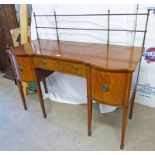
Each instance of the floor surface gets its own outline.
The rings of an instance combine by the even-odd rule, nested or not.
[[[13,81],[0,77],[0,150],[119,150],[120,143],[121,123],[121,109],[118,109],[114,112],[106,114],[100,114],[97,103],[93,105],[93,113],[92,136],[90,137],[87,136],[87,116],[86,105],[73,105],[58,103],[53,102],[48,99],[45,100],[45,105],[47,113],[47,119],[43,118],[37,96],[35,93],[31,93],[27,98],[28,111],[24,111],[17,87],[15,86]],[[155,150],[155,109],[141,105],[135,104],[133,119],[128,121],[126,136],[126,142],[124,150]]]

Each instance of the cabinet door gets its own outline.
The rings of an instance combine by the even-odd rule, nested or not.
[[[32,82],[36,81],[33,79],[35,79],[34,76],[34,72],[33,72],[31,59],[28,57],[16,57],[16,69],[18,77],[19,79],[20,77],[20,80],[27,82]]]
[[[104,71],[96,69],[93,69],[92,72],[92,94],[94,99],[96,99],[96,100],[107,104],[119,106],[123,105],[123,99],[124,95],[125,83],[126,73],[122,73],[112,72]]]

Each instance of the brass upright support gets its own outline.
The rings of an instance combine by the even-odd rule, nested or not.
[[[58,28],[57,21],[56,12],[54,10],[54,16],[56,29],[57,42],[59,51],[59,55],[60,53],[60,44],[59,39]]]
[[[110,10],[108,10],[108,26],[107,33],[108,31],[107,38],[107,45],[109,45],[109,36],[110,24]]]

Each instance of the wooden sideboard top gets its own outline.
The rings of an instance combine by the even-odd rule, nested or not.
[[[21,56],[25,56],[29,55],[30,56],[51,57],[70,61],[74,61],[92,65],[101,68],[108,70],[133,71],[136,69],[136,66],[140,59],[142,54],[143,49],[140,47],[123,46],[117,45],[111,45],[107,46],[106,44],[88,43],[77,42],[65,41],[61,41],[59,42],[60,46],[59,47],[57,41],[51,40],[39,39],[39,42],[36,40],[20,46],[12,48],[11,51],[14,55]]]

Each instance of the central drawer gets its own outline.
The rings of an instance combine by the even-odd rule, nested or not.
[[[100,69],[92,69],[92,94],[93,98],[97,100],[98,101],[108,104],[112,105],[121,106],[123,105],[123,99],[124,95],[125,83],[126,73],[113,72],[98,70]]]
[[[56,59],[48,58],[38,57],[34,57],[33,60],[34,67],[39,68],[50,70],[56,71],[60,71],[61,72],[75,75],[84,76],[85,72],[85,68],[83,64],[81,63],[66,61]]]
[[[59,61],[59,71],[62,72],[66,73],[71,74],[82,76],[84,76],[85,72],[85,68],[83,64],[79,63],[70,62],[66,61]]]
[[[54,59],[48,58],[38,57],[34,57],[33,60],[34,66],[40,68],[52,70],[58,70],[58,65],[59,67],[58,62],[58,61]]]

